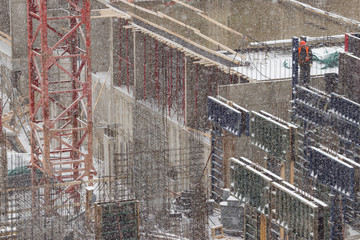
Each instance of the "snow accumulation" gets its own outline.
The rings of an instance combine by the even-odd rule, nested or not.
[[[6,55],[10,57],[12,56],[12,52],[11,45],[10,45],[1,39],[0,40],[0,52],[2,52],[6,54]]]
[[[253,79],[258,80],[270,80],[291,78],[292,72],[292,53],[288,50],[275,50],[271,51],[254,52],[244,53],[241,54],[246,57],[250,65],[248,66],[233,67],[232,69],[237,71]],[[311,69],[311,75],[322,75],[326,73],[338,73],[338,66],[335,66],[327,64],[327,60],[332,57],[334,57],[334,54],[344,51],[344,46],[322,47],[312,48],[312,50],[314,57],[313,65]],[[241,61],[240,56],[228,55],[230,57]],[[318,58],[318,61],[314,60]]]

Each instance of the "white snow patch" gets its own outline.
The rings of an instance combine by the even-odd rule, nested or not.
[[[232,69],[237,71],[253,79],[258,80],[265,80],[284,79],[292,77],[292,52],[288,50],[276,50],[272,51],[252,52],[241,54],[249,60],[250,66],[245,66],[233,67]],[[331,54],[337,52],[344,52],[344,47],[342,44],[341,46],[325,47],[312,48],[312,52],[320,59],[325,59]],[[311,70],[311,75],[322,75],[326,73],[338,73],[338,66],[324,69],[325,65],[319,62],[314,61]],[[226,55],[229,57],[241,61],[240,56],[230,55]]]

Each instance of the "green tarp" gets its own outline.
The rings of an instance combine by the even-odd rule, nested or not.
[[[320,64],[325,65],[320,69],[326,69],[330,68],[337,67],[339,63],[339,52],[335,51],[337,52],[332,53],[328,53],[322,57],[320,57],[315,54],[313,54],[313,61],[319,62]],[[291,67],[288,61],[286,59],[283,63],[283,67],[288,68],[286,69],[291,69]]]

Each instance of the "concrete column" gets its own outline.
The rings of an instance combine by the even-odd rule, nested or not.
[[[92,72],[107,72],[109,68],[109,65],[112,66],[112,60],[111,55],[113,51],[116,57],[116,53],[113,44],[116,40],[115,36],[119,37],[112,31],[116,31],[116,27],[112,28],[114,24],[119,25],[116,18],[107,19],[109,18],[98,18],[91,20],[91,32],[92,68]]]
[[[10,31],[12,39],[12,58],[21,58],[27,56],[27,13],[26,15],[27,9],[27,4],[26,0],[11,0],[10,3]],[[27,60],[26,65],[27,67]]]
[[[28,61],[27,54],[28,56],[27,47],[27,4],[26,0],[11,0],[9,5],[10,15],[10,34],[12,38],[12,68],[13,72],[12,77],[13,85],[24,95],[28,95],[28,84],[21,84],[28,82]]]
[[[10,19],[9,8],[9,4],[10,0],[4,0],[1,2],[0,15],[0,20],[1,18],[0,25],[0,31],[1,31],[9,35],[10,35]]]
[[[115,142],[114,138],[105,134],[104,135],[103,141],[104,147],[104,168],[105,166],[104,172],[105,176],[113,176],[114,172],[113,162],[114,156]]]
[[[133,36],[134,60],[134,92],[135,100],[143,99],[143,93],[144,89],[143,82],[143,77],[144,53],[144,43],[143,38],[144,38],[143,34],[142,34],[138,32],[133,32]]]
[[[119,63],[118,58],[120,50],[119,47],[120,36],[119,33],[120,29],[119,26],[121,19],[111,18],[109,26],[109,47],[107,50],[109,54],[109,66],[112,70],[112,77],[113,81],[112,84],[116,86],[120,85],[119,84]],[[103,68],[100,63],[100,65],[93,67],[94,71],[97,70],[97,66],[99,70]]]

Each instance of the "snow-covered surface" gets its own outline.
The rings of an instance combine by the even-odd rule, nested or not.
[[[12,56],[12,52],[11,45],[10,45],[1,39],[0,40],[0,51],[4,53],[10,57]]]
[[[18,153],[14,151],[7,151],[8,166],[8,170],[12,170],[18,167],[29,166],[30,161],[31,159],[31,155],[28,153]]]
[[[211,228],[215,227],[220,226],[222,225],[221,220],[221,213],[220,209],[214,209],[214,210],[213,214],[209,215],[209,227],[210,232],[209,233],[211,237]],[[228,236],[227,234],[224,234],[224,238],[221,239],[241,240],[243,240],[243,238],[241,237]],[[211,238],[209,239],[213,239],[215,238]]]
[[[291,78],[292,74],[292,52],[288,50],[275,50],[273,51],[253,52],[245,53],[241,54],[246,57],[250,64],[250,66],[243,66],[231,68],[253,79],[258,80],[270,80],[287,78]],[[334,46],[332,47],[328,47],[312,48],[312,52],[320,59],[324,59],[329,56],[329,54],[336,52],[344,52],[344,46]],[[311,70],[311,75],[322,75],[326,73],[338,73],[338,67],[324,68],[327,65],[314,61]],[[241,61],[240,57],[236,56],[237,60]],[[233,55],[228,55],[232,58],[236,57]]]
[[[357,231],[352,228],[351,226],[347,225],[348,226],[347,233],[348,233],[350,237],[358,236],[359,238],[357,239],[360,239],[360,232]]]
[[[344,17],[333,13],[329,12],[316,8],[304,3],[300,2],[296,0],[287,0],[287,1],[303,7],[306,9],[319,13],[323,15],[327,15],[335,19],[337,19],[345,22],[352,23],[352,24],[360,26],[360,22],[355,20]]]
[[[285,44],[287,45],[292,43],[292,39],[283,39],[279,40],[274,40],[259,42],[252,42],[251,41],[250,46],[263,46],[280,45]],[[307,42],[318,41],[323,41],[336,40],[334,39],[340,40],[345,39],[345,35],[343,34],[339,35],[326,36],[318,37],[307,37]]]
[[[93,78],[96,78],[92,81],[94,81],[94,83],[99,80],[100,80],[101,84],[106,78],[107,84],[111,84],[111,78],[112,74],[107,72],[97,72],[92,74]]]

